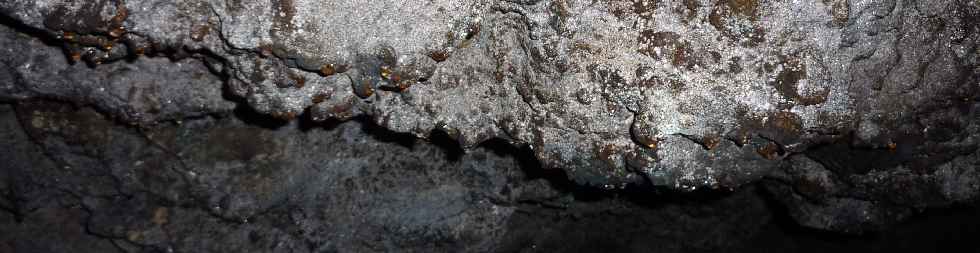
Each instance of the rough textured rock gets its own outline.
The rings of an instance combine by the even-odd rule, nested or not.
[[[935,249],[935,245],[972,244],[972,238],[950,239],[958,231],[976,231],[975,209],[933,225],[916,225],[880,235],[888,240],[867,243],[831,244],[779,228],[763,194],[751,187],[730,194],[702,193],[663,194],[640,188],[618,193],[584,187],[562,180],[560,170],[543,170],[529,153],[511,152],[505,143],[488,143],[465,154],[384,130],[361,121],[327,125],[281,124],[256,124],[254,114],[228,118],[207,117],[143,127],[118,124],[90,108],[56,102],[23,101],[14,106],[0,105],[4,169],[0,173],[0,252],[190,252],[203,251],[230,252],[368,252],[383,251],[470,252],[603,251],[715,252],[776,251],[823,252],[845,245],[851,250]],[[266,143],[256,150],[250,142]]]
[[[136,129],[114,124],[91,109],[41,102],[20,104],[17,109],[27,135],[37,142],[56,166],[17,166],[7,178],[20,195],[14,200],[17,210],[36,215],[49,207],[30,191],[20,189],[55,188],[69,195],[64,202],[74,202],[88,216],[84,224],[87,232],[112,241],[119,247],[187,251],[238,251],[227,243],[238,241],[253,243],[239,246],[241,251],[272,250],[307,251],[388,251],[404,247],[421,250],[446,251],[453,249],[484,252],[499,238],[513,207],[494,204],[490,200],[508,198],[500,192],[522,176],[515,160],[487,151],[472,152],[460,157],[458,162],[430,158],[444,156],[442,149],[427,143],[405,143],[394,145],[373,139],[353,123],[337,125],[331,130],[314,127],[300,133],[295,125],[286,125],[275,131],[248,125],[234,119],[207,118],[185,122],[178,126]],[[5,124],[16,123],[7,109]],[[380,235],[385,237],[388,244],[374,244]],[[18,136],[14,141],[26,141],[26,136]]]
[[[95,68],[81,64],[71,64],[61,50],[47,46],[41,40],[31,39],[25,34],[19,34],[7,27],[1,27],[0,43],[4,44],[2,65],[4,69],[0,76],[0,98],[7,101],[40,98],[65,101],[83,105],[93,105],[98,109],[109,113],[120,120],[135,124],[154,124],[161,121],[171,121],[213,113],[228,113],[236,104],[223,98],[222,93],[221,79],[213,74],[198,61],[190,59],[172,61],[165,58],[155,58],[141,57],[99,66]]]
[[[0,221],[0,245],[12,252],[66,252],[83,248],[103,252],[192,252],[196,251],[239,252],[291,251],[296,252],[457,251],[480,252],[505,252],[541,249],[574,250],[557,236],[576,230],[584,233],[566,236],[610,240],[596,244],[583,239],[578,247],[594,248],[620,244],[610,238],[623,222],[641,222],[634,236],[644,239],[619,250],[653,248],[679,253],[688,248],[716,251],[736,246],[756,233],[771,217],[759,195],[744,190],[734,196],[695,206],[694,202],[659,203],[663,208],[653,209],[622,200],[601,198],[592,202],[541,179],[529,178],[521,169],[537,169],[532,174],[547,172],[512,153],[486,146],[461,154],[410,138],[397,138],[402,143],[390,143],[390,132],[356,122],[307,128],[293,124],[271,130],[229,118],[205,118],[189,120],[178,126],[159,125],[141,129],[115,124],[90,108],[75,108],[65,103],[27,102],[14,107],[0,106],[6,145],[37,147],[41,150],[17,150],[6,157],[15,164],[2,173],[3,206],[13,216]],[[431,160],[444,155],[457,158]],[[737,206],[742,212],[727,211]],[[568,218],[554,226],[549,223]]]
[[[521,182],[514,160],[478,148],[488,141],[512,150],[526,145],[543,168],[560,168],[574,183],[614,191],[635,186],[673,191],[735,190],[758,181],[803,226],[833,231],[858,232],[880,230],[925,209],[974,202],[980,189],[977,161],[980,75],[980,2],[969,0],[832,0],[799,2],[743,0],[338,1],[109,1],[14,0],[1,2],[0,100],[17,105],[20,123],[37,146],[22,138],[8,144],[14,169],[5,169],[8,179],[5,188],[18,196],[0,200],[16,216],[28,209],[58,215],[108,215],[84,230],[123,248],[139,246],[208,249],[213,242],[167,237],[155,222],[137,221],[143,214],[186,212],[175,224],[236,224],[226,236],[252,239],[280,249],[382,251],[399,247],[483,251],[503,238],[500,230],[512,214],[514,197],[500,192],[550,195],[553,187]],[[357,127],[341,123],[330,132],[319,129],[356,117],[388,130],[430,140],[448,139],[466,151],[451,160],[430,158],[440,149],[421,143],[406,147],[357,142]],[[22,199],[44,199],[53,185],[82,204],[29,206]],[[302,229],[304,219],[326,222],[356,235]],[[411,234],[383,245],[359,243],[380,230],[382,235]],[[295,225],[252,222],[258,216],[288,215]],[[355,194],[362,190],[379,196],[359,201]],[[277,227],[248,235],[248,227]],[[322,196],[332,186],[342,191]],[[321,238],[325,244],[302,238]]]
[[[895,144],[914,146],[928,128],[937,128],[917,119],[943,107],[974,105],[977,87],[977,3],[973,1],[816,1],[801,3],[750,0],[698,1],[360,1],[329,3],[318,1],[118,1],[79,3],[52,1],[13,1],[0,6],[6,15],[53,40],[63,40],[69,57],[97,64],[144,53],[173,56],[195,55],[211,59],[226,76],[231,93],[243,97],[256,111],[290,119],[307,111],[316,119],[366,114],[388,129],[426,137],[434,130],[444,130],[468,149],[490,138],[504,138],[519,144],[528,144],[546,167],[564,168],[579,182],[615,188],[644,180],[674,188],[735,187],[759,179],[786,154],[804,152],[811,146],[854,132],[857,144],[878,149]],[[950,102],[934,106],[921,105],[943,100]],[[38,93],[58,93],[39,86]],[[31,67],[29,61],[14,68]]]

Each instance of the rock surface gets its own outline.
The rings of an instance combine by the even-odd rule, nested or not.
[[[969,0],[832,0],[801,2],[746,0],[338,1],[279,0],[275,1],[98,1],[17,0],[1,2],[0,101],[15,105],[17,118],[28,137],[9,141],[11,165],[5,189],[18,197],[0,201],[17,216],[25,210],[105,219],[83,229],[124,247],[208,249],[212,241],[175,238],[159,222],[136,220],[164,213],[179,230],[198,224],[237,224],[224,234],[291,250],[383,251],[403,247],[440,251],[452,249],[487,251],[507,238],[502,233],[523,193],[550,200],[557,190],[546,182],[529,181],[514,158],[485,150],[486,144],[517,154],[525,145],[543,171],[569,178],[573,185],[617,191],[633,187],[671,191],[735,191],[759,183],[801,226],[853,233],[879,230],[928,208],[975,202],[980,189],[978,138],[980,114],[980,2]],[[398,137],[409,146],[356,140],[365,136],[353,123],[339,123],[355,118],[364,127]],[[76,198],[67,206],[21,206],[52,193],[48,186]],[[405,235],[381,245],[367,243],[375,232],[379,236]],[[412,140],[408,136],[445,142],[447,149]],[[251,222],[256,216],[281,216],[286,218]],[[192,230],[186,238],[213,232]],[[432,158],[449,149],[451,158]],[[333,229],[316,232],[325,221]]]
[[[545,166],[564,169],[578,182],[613,188],[643,181],[680,189],[731,188],[757,180],[777,166],[780,159],[834,139],[851,138],[855,145],[876,149],[925,146],[929,129],[941,129],[941,138],[951,137],[945,119],[934,119],[929,115],[947,114],[946,107],[972,107],[977,98],[977,30],[978,8],[976,1],[816,1],[801,3],[750,0],[688,1],[353,1],[333,3],[298,0],[268,1],[101,1],[82,3],[51,1],[12,1],[0,6],[7,16],[54,43],[62,43],[69,59],[97,64],[135,57],[137,64],[121,67],[168,76],[181,68],[151,70],[154,60],[144,60],[139,54],[203,58],[226,79],[229,93],[242,97],[255,111],[289,119],[305,113],[318,120],[367,115],[384,128],[426,137],[436,130],[445,131],[468,149],[494,137],[529,145]],[[197,97],[198,102],[181,111],[222,111],[212,91],[196,95],[137,85],[109,93],[127,93],[135,112],[121,114],[138,122],[146,110],[162,110],[166,102],[134,97]],[[103,87],[80,84],[49,87],[13,87],[9,89],[84,98],[68,91]],[[47,64],[29,59],[8,64],[26,84],[50,81],[31,76],[30,67]],[[127,76],[100,78],[101,83],[126,82]]]
[[[292,124],[275,131],[243,124],[233,118],[192,120],[177,126],[137,129],[116,125],[93,110],[43,102],[20,104],[17,109],[27,136],[15,136],[22,142],[29,135],[58,166],[19,166],[8,179],[24,201],[19,210],[49,209],[33,192],[18,189],[56,188],[70,196],[61,198],[88,214],[84,224],[88,233],[111,240],[118,247],[189,251],[250,251],[264,248],[275,251],[388,251],[404,247],[437,251],[463,250],[484,251],[495,242],[514,208],[493,204],[489,200],[507,198],[500,194],[512,177],[522,176],[515,161],[490,152],[474,152],[461,157],[459,162],[430,159],[444,155],[439,147],[423,143],[386,143],[372,139],[353,123],[340,125],[331,130],[315,128],[300,132]],[[376,236],[397,237],[390,245],[373,245]],[[225,243],[232,241],[252,242],[238,249]],[[12,114],[7,110],[7,125]]]

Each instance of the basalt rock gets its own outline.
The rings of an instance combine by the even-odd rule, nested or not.
[[[55,44],[62,44],[69,60],[101,64],[136,55],[135,73],[155,71],[143,67],[160,61],[138,57],[142,54],[207,58],[225,78],[230,92],[245,99],[254,110],[290,120],[311,108],[318,120],[345,114],[369,116],[385,128],[426,137],[434,130],[449,130],[465,149],[495,137],[530,145],[544,165],[566,169],[577,182],[613,187],[644,180],[675,188],[733,188],[760,178],[788,154],[805,152],[809,147],[855,133],[855,145],[883,149],[898,142],[916,147],[930,126],[916,120],[942,107],[970,107],[976,101],[977,9],[975,1],[816,1],[803,4],[765,1],[465,1],[375,1],[324,3],[320,1],[221,2],[207,1],[116,1],[75,2],[15,1],[2,4],[3,14]],[[12,90],[30,90],[36,95],[56,94],[74,100],[106,100],[67,91],[104,88],[83,83],[50,87],[29,86],[53,81],[32,79],[32,69],[49,63],[29,60],[6,63],[22,81]],[[152,95],[172,88],[135,87],[114,92],[116,97],[188,97],[180,93]],[[169,100],[140,102],[128,121],[155,120],[139,118],[145,110],[159,110]],[[200,94],[202,111],[222,111],[213,94]],[[64,75],[113,72],[115,65],[94,70],[62,71]]]
[[[976,166],[980,77],[980,6],[973,0],[848,1],[681,0],[413,1],[212,1],[104,0],[83,2],[34,0],[0,2],[3,18],[0,100],[16,102],[37,99],[59,100],[94,109],[139,129],[188,119],[232,114],[236,100],[250,110],[284,120],[332,121],[363,117],[386,129],[423,138],[444,135],[468,151],[491,139],[528,147],[544,168],[561,168],[575,183],[616,190],[631,185],[648,185],[676,190],[717,189],[732,190],[762,180],[802,225],[831,230],[858,231],[880,228],[926,207],[973,201],[978,191]],[[286,196],[265,196],[258,200],[201,196],[205,199],[265,203],[245,208],[223,207],[219,217],[245,217],[264,210]],[[210,154],[203,157],[245,156],[316,146],[312,143],[271,146],[265,142],[241,142],[244,154]],[[69,129],[78,133],[70,138],[94,138],[88,129]],[[266,171],[269,177],[298,177],[287,172]]]

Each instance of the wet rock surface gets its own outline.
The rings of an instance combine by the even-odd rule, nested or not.
[[[980,2],[965,0],[899,1],[836,0],[800,2],[742,0],[582,1],[235,1],[37,1],[0,2],[0,88],[5,139],[2,192],[4,250],[65,251],[44,241],[65,240],[94,251],[394,251],[520,251],[611,248],[616,250],[731,251],[748,247],[784,214],[799,226],[845,234],[878,233],[931,208],[972,205],[980,192],[978,136],[980,73]],[[622,232],[622,238],[569,230]],[[54,234],[39,228],[66,224]]]

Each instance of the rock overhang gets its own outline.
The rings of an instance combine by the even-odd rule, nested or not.
[[[5,15],[62,41],[70,60],[99,64],[141,54],[207,58],[224,78],[229,92],[243,98],[254,110],[289,120],[305,113],[317,120],[367,115],[386,128],[425,137],[435,130],[445,132],[467,149],[494,137],[529,146],[544,166],[565,169],[577,182],[612,188],[644,182],[680,189],[733,188],[757,180],[779,166],[782,158],[834,140],[847,140],[858,146],[884,150],[925,145],[926,129],[940,123],[914,122],[918,118],[942,109],[918,107],[923,101],[946,100],[968,103],[976,100],[977,56],[976,5],[968,1],[832,1],[788,2],[747,0],[685,1],[355,1],[323,3],[319,1],[117,1],[79,3],[53,1],[13,2],[0,6]],[[45,88],[33,88],[33,93],[45,93]]]

